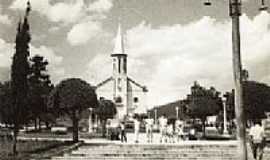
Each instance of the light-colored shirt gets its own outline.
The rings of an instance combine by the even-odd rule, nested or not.
[[[191,129],[189,130],[191,131],[189,131],[191,135],[195,135],[195,129],[193,128]]]
[[[262,142],[262,141],[264,137],[264,131],[263,127],[259,126],[261,125],[256,124],[256,125],[251,127],[250,130],[249,135],[253,137],[252,138],[255,143],[258,142],[258,143]]]
[[[120,127],[122,131],[125,130],[125,126],[122,122],[120,125]]]
[[[173,125],[171,125],[173,124],[169,125],[167,131],[169,134],[173,134]]]
[[[175,124],[175,128],[178,135],[183,135],[183,122],[179,120],[176,120]]]
[[[136,131],[134,132],[139,131],[140,126],[140,122],[136,119],[134,121],[134,129]]]
[[[167,119],[164,117],[162,117],[159,119],[159,123],[161,128],[165,128],[167,125]]]
[[[151,128],[153,126],[154,120],[150,118],[146,118],[148,119],[145,119],[146,126],[147,128]]]
[[[175,126],[178,126],[183,125],[183,121],[177,120],[175,122]]]

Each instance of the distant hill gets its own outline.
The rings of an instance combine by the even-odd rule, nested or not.
[[[167,116],[165,117],[172,118],[176,118],[176,113],[177,115],[176,107],[179,107],[178,111],[178,115],[180,119],[185,119],[186,117],[185,113],[186,103],[184,100],[179,100],[166,104],[158,106],[156,106],[152,109],[148,112],[150,112],[150,116],[153,118],[155,118],[155,110],[157,110],[157,118],[164,114]]]

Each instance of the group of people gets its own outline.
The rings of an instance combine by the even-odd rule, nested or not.
[[[135,143],[138,143],[139,141],[139,136],[140,126],[140,122],[138,118],[139,117],[135,117],[133,118],[134,126],[134,131],[135,139]],[[120,137],[121,142],[127,142],[126,130],[125,125],[125,121],[122,121],[120,124],[120,130],[121,130],[120,135],[121,139]]]
[[[166,115],[162,115],[158,120],[159,129],[160,137],[160,143],[174,143],[175,141],[179,141],[184,139],[183,124],[180,120],[176,120],[175,123],[171,122],[168,122],[168,119],[164,116]],[[150,118],[147,118],[142,121],[140,121],[138,117],[134,117],[133,119],[134,125],[134,133],[135,143],[138,143],[139,141],[140,123],[144,123],[145,127],[147,141],[148,143],[152,143],[153,141],[153,133],[155,122],[154,124],[154,119]],[[120,125],[121,132],[120,137],[122,138],[120,138],[122,142],[127,142],[126,131],[125,127],[125,123],[123,120]]]
[[[160,143],[168,143],[166,142],[173,143],[178,142],[185,139],[184,126],[184,125],[183,121],[177,120],[174,122],[168,122],[168,119],[164,116],[166,115],[162,115],[159,119],[159,125],[160,139]]]
[[[158,119],[160,138],[160,143],[164,143],[170,142],[168,143],[173,143],[176,141],[178,142],[185,139],[184,135],[183,126],[184,128],[183,122],[179,121],[181,120],[176,120],[174,124],[172,123],[168,123],[168,119],[163,115]],[[262,160],[263,154],[263,150],[266,145],[266,142],[264,128],[261,123],[261,121],[256,121],[253,126],[251,126],[249,133],[249,140],[254,160]],[[152,143],[153,142],[153,138],[154,120],[151,118],[147,118],[142,121],[145,125],[147,141],[148,143]],[[139,141],[140,121],[138,117],[133,118],[134,126],[135,143],[138,143]],[[127,140],[125,128],[125,123],[121,122],[120,126],[121,130],[121,141],[123,142],[127,142]]]

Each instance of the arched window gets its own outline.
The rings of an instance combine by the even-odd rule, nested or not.
[[[119,96],[115,98],[115,102],[118,103],[122,103],[122,98]]]

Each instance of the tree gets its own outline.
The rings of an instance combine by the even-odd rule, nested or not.
[[[1,84],[0,91],[0,117],[1,123],[3,123],[7,125],[10,124],[12,124],[13,120],[12,121],[13,116],[12,107],[12,95],[10,82],[6,82],[3,84]]]
[[[105,133],[106,123],[107,119],[112,118],[114,117],[117,112],[117,110],[115,104],[115,103],[110,100],[108,100],[101,98],[99,102],[99,104],[98,106],[95,110],[95,111],[98,115],[99,116],[102,123],[102,133],[103,137],[105,137]]]
[[[26,12],[23,23],[19,22],[17,29],[15,53],[13,57],[11,68],[11,85],[13,104],[13,113],[14,111],[13,121],[14,129],[13,127],[14,137],[13,151],[15,155],[17,152],[16,148],[17,140],[17,136],[19,129],[20,126],[24,120],[24,116],[26,111],[27,111],[26,106],[27,108],[27,101],[28,85],[27,76],[29,72],[29,65],[28,61],[29,53],[29,43],[31,39],[31,37],[29,31],[30,27],[28,23],[28,15],[30,11],[30,4],[28,1]]]
[[[261,83],[253,81],[247,81],[243,82],[243,89],[244,105],[247,119],[253,121],[257,119],[260,119],[265,117],[265,113],[266,111],[270,111],[269,107],[270,105],[270,88],[268,85]]]
[[[231,92],[226,92],[224,95],[225,99],[226,99],[225,101],[227,114],[227,118],[230,120],[233,120],[235,117],[235,104],[234,106],[235,102],[234,100],[235,98],[234,90],[233,88]]]
[[[60,114],[69,116],[73,123],[73,140],[74,142],[78,142],[78,121],[79,123],[81,113],[90,107],[95,109],[98,104],[97,98],[94,87],[91,86],[91,85],[84,81],[80,79],[75,78],[71,78],[62,81],[53,89],[49,96],[48,104],[50,108],[53,108],[56,112]]]
[[[205,123],[207,116],[216,115],[217,115],[220,110],[222,110],[222,101],[220,97],[219,98],[220,93],[216,91],[214,87],[209,88],[211,89],[206,89],[202,87],[196,82],[195,82],[193,86],[191,88],[191,95],[188,95],[187,99],[188,103],[188,115],[192,117],[193,118],[197,118],[201,119],[203,126],[203,133],[205,136]]]
[[[260,119],[265,117],[265,112],[269,112],[270,110],[269,108],[270,104],[270,87],[267,85],[259,82],[247,80],[243,81],[243,89],[244,109],[246,120],[256,121],[254,120]],[[234,91],[230,92],[225,93],[227,108],[229,120],[235,117],[234,112]]]
[[[37,120],[39,123],[39,129],[40,127],[41,120],[43,120],[47,125],[48,127],[48,119],[47,98],[50,92],[53,88],[53,85],[51,84],[50,77],[46,72],[47,72],[47,65],[49,64],[47,60],[44,59],[44,57],[38,55],[34,55],[30,60],[30,73],[28,77],[29,83],[29,102],[31,119],[34,120],[35,124],[35,129],[37,129]]]

